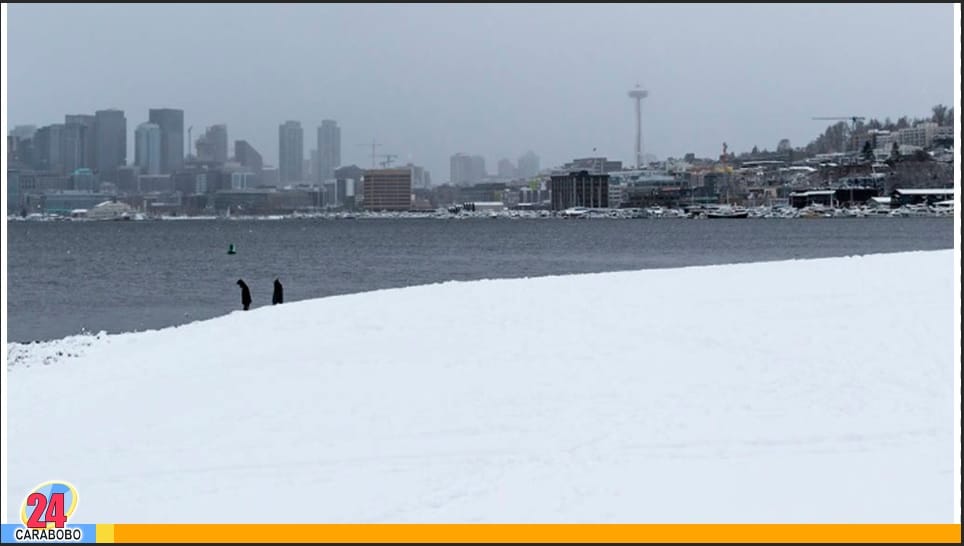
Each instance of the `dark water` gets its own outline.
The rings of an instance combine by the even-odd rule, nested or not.
[[[57,338],[87,330],[117,332],[157,328],[225,314],[240,307],[240,293],[235,281],[242,277],[251,288],[255,308],[270,303],[273,278],[280,277],[285,287],[286,301],[443,281],[609,271],[953,248],[953,218],[908,218],[696,220],[454,220],[412,219],[240,221],[86,222],[71,223],[8,222],[8,275],[7,328],[9,342]],[[233,242],[239,253],[232,256],[225,252]]]

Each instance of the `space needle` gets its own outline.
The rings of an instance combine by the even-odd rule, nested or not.
[[[648,96],[648,91],[640,88],[637,82],[636,88],[628,92],[628,96],[635,101],[636,123],[636,135],[635,146],[636,168],[640,169],[643,163],[642,158],[641,114],[641,101]]]

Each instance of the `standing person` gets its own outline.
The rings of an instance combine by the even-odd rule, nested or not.
[[[244,310],[248,310],[252,300],[249,288],[243,280],[239,279],[237,283],[241,288],[241,300]]]
[[[274,281],[274,287],[272,299],[272,304],[279,304],[283,303],[283,287],[279,279],[276,278]]]

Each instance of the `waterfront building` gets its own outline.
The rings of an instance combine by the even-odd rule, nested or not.
[[[412,205],[412,171],[409,167],[399,169],[375,169],[365,170],[363,176],[363,197],[364,207],[369,210],[404,211],[410,210]]]
[[[563,210],[574,207],[599,208],[607,208],[609,204],[609,174],[592,174],[587,171],[580,171],[554,175],[550,178],[551,210]]]

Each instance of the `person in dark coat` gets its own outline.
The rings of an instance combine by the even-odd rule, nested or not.
[[[274,287],[272,299],[272,304],[279,304],[283,303],[283,287],[279,279],[276,278],[274,281]]]
[[[243,280],[239,279],[237,282],[241,289],[241,300],[244,310],[248,310],[252,300],[249,288]]]

